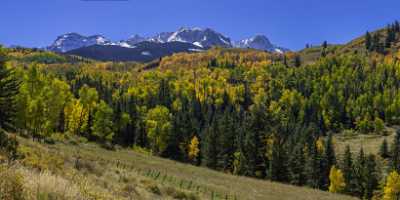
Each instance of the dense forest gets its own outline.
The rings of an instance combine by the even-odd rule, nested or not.
[[[247,176],[353,195],[366,199],[379,198],[394,199],[400,196],[400,131],[392,144],[383,143],[380,155],[366,155],[361,148],[356,156],[347,148],[344,155],[336,155],[332,136],[346,129],[360,134],[385,134],[385,126],[400,125],[400,63],[395,55],[384,50],[390,49],[400,36],[397,22],[387,28],[387,34],[367,33],[363,52],[336,53],[326,44],[322,45],[319,59],[304,65],[298,53],[274,54],[251,50],[235,50],[215,48],[203,53],[188,54],[184,53],[161,59],[155,64],[144,65],[129,63],[107,63],[57,55],[52,53],[17,49],[1,49],[0,72],[0,126],[4,129],[38,141],[51,143],[71,137],[80,137],[85,140],[97,142],[110,150],[118,146],[129,148],[138,148],[156,155],[233,174]],[[16,145],[1,138],[8,150]]]

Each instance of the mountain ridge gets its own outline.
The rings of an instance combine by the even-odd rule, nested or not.
[[[127,39],[115,42],[102,35],[97,34],[89,36],[85,36],[78,33],[68,33],[58,36],[56,40],[49,46],[45,49],[52,51],[62,53],[77,49],[94,45],[114,45],[126,48],[135,48],[136,44],[147,41],[150,42],[160,43],[177,42],[190,43],[201,48],[210,48],[215,46],[219,46],[227,48],[253,48],[259,50],[275,52],[281,53],[289,50],[288,49],[279,47],[275,45],[273,45],[265,35],[257,35],[251,38],[241,40],[238,42],[234,42],[228,37],[210,28],[200,28],[196,27],[192,28],[182,27],[174,32],[161,32],[149,37],[145,37],[137,34],[133,35]],[[252,44],[246,45],[241,42],[247,40],[252,40]],[[267,43],[261,40],[254,40],[253,38],[261,37],[268,41]],[[262,42],[262,44],[257,44],[257,42]]]

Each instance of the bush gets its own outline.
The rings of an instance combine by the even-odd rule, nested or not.
[[[169,196],[173,197],[174,199],[185,200],[197,200],[199,199],[197,195],[194,194],[189,192],[185,192],[172,187],[168,187],[165,189],[165,193]]]
[[[143,180],[140,182],[144,185],[147,190],[155,194],[160,195],[161,195],[161,192],[159,188],[156,183],[155,183],[152,181],[147,180]]]
[[[31,199],[55,200],[84,199],[80,191],[79,187],[70,181],[63,178],[59,176],[54,175],[47,171],[43,172],[39,174],[31,171],[26,171],[22,170],[25,178],[24,181],[24,185],[28,192],[30,200]]]
[[[17,147],[18,149],[18,144],[17,140],[15,136],[8,136],[4,131],[0,129],[0,161],[2,160],[1,157],[3,157],[7,159],[9,161],[14,160],[18,158]]]
[[[0,166],[0,200],[21,200],[25,199],[24,194],[24,190],[22,182],[22,176],[16,172],[12,169],[7,168],[4,166]]]
[[[23,146],[19,149],[23,157],[22,162],[25,166],[37,169],[41,171],[49,170],[55,172],[62,171],[64,167],[64,159],[61,157],[57,155],[52,155],[45,151],[38,148],[34,148]]]

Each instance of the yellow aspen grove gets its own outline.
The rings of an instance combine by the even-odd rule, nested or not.
[[[344,188],[346,186],[344,176],[343,178],[343,174],[341,170],[336,168],[336,166],[332,166],[331,170],[330,171],[329,178],[330,182],[329,191],[333,193],[340,193]]]
[[[191,141],[188,148],[188,155],[190,160],[195,160],[197,158],[200,151],[198,145],[199,147],[199,141],[197,137],[195,136],[194,136]]]
[[[395,170],[388,175],[385,187],[384,188],[384,194],[383,199],[386,200],[396,200],[400,198],[400,176]]]

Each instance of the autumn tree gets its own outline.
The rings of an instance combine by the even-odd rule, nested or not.
[[[103,101],[100,101],[100,102],[96,109],[94,116],[93,122],[93,126],[91,127],[93,135],[97,136],[103,143],[106,142],[111,142],[113,138],[114,134],[113,114],[113,110]]]
[[[171,115],[167,107],[161,106],[157,106],[154,108],[149,110],[146,116],[146,125],[147,135],[150,141],[150,145],[152,150],[154,154],[159,155],[163,153],[166,148],[168,144],[168,140],[170,136],[171,126]]]
[[[400,175],[396,172],[398,171],[392,171],[388,176],[386,180],[386,183],[383,190],[384,196],[383,194],[383,199],[386,200],[398,200],[400,197]]]
[[[329,179],[330,183],[329,187],[329,191],[333,193],[338,193],[342,192],[346,185],[345,180],[343,174],[341,170],[336,168],[336,166],[332,166],[329,175]]]
[[[198,136],[193,136],[193,138],[192,138],[190,143],[188,147],[188,156],[190,160],[194,161],[198,158],[200,150],[199,147],[199,141],[197,137]]]

